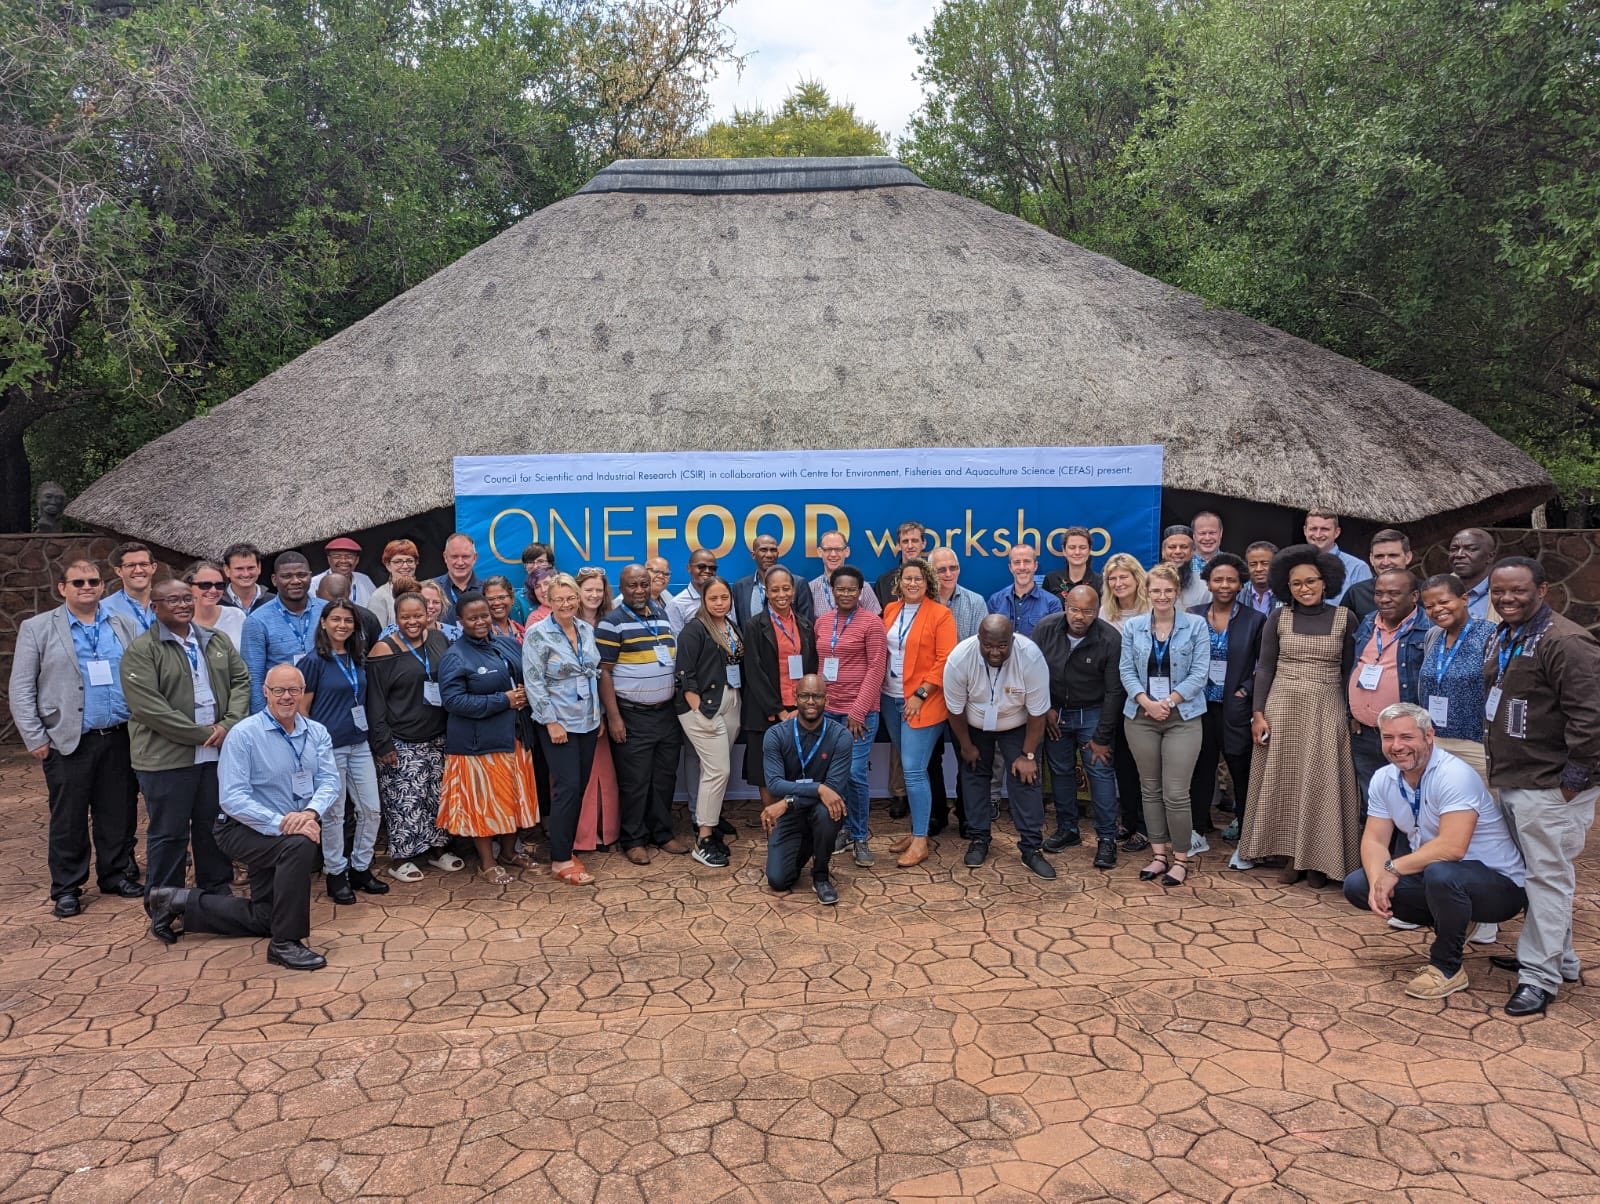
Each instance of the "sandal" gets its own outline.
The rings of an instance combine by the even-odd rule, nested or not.
[[[421,881],[424,877],[423,872],[411,861],[407,861],[397,864],[393,864],[387,868],[386,873],[395,880],[407,883]]]
[[[1165,853],[1158,853],[1153,855],[1152,862],[1139,872],[1139,881],[1152,881],[1163,876],[1170,866],[1170,861]]]
[[[514,882],[512,875],[499,865],[479,870],[480,875],[494,885],[499,886],[507,886]]]
[[[522,869],[529,869],[534,868],[536,864],[532,857],[520,850],[508,855],[503,853],[497,857],[497,861],[500,865]]]
[[[1186,856],[1182,857],[1176,857],[1173,865],[1160,879],[1160,883],[1166,887],[1182,886],[1186,881],[1192,860]],[[1180,873],[1182,876],[1173,876]]]
[[[449,872],[455,872],[465,868],[465,862],[458,856],[444,849],[434,851],[434,855],[427,858],[427,863],[442,871]]]
[[[587,872],[581,862],[575,858],[566,868],[554,872],[554,876],[559,880],[570,885],[578,886],[591,884],[595,881],[594,877]]]

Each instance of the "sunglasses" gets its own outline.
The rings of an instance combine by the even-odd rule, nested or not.
[[[192,582],[193,589],[212,591],[222,591],[225,587],[225,583],[221,581],[197,581]]]
[[[74,588],[89,588],[100,585],[102,583],[100,578],[74,578],[66,580],[66,584]]]

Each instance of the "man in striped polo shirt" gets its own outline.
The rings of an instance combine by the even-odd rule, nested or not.
[[[686,854],[690,847],[673,836],[670,808],[675,791],[681,732],[674,709],[675,642],[665,608],[651,598],[651,576],[643,564],[625,566],[618,577],[622,602],[596,624],[595,641],[601,657],[600,696],[605,709],[619,791],[622,848],[630,863],[649,865],[653,846],[674,854]]]

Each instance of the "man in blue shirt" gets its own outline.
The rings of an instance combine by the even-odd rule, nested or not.
[[[1030,636],[1037,623],[1048,614],[1059,613],[1064,609],[1059,598],[1036,585],[1037,553],[1031,545],[1017,544],[1010,549],[1008,563],[1014,584],[995,593],[986,600],[989,614],[1003,616],[1010,620],[1016,634]]]
[[[301,553],[283,552],[276,558],[272,580],[278,592],[272,601],[247,617],[243,630],[240,651],[251,677],[251,713],[259,713],[267,704],[261,688],[269,670],[280,664],[297,665],[302,658],[313,651],[316,627],[324,602],[310,594],[311,574],[308,561]]]
[[[791,890],[807,860],[812,863],[813,889],[824,906],[837,903],[838,894],[830,879],[829,865],[846,808],[844,797],[850,779],[853,739],[846,725],[825,717],[826,685],[818,674],[803,676],[795,685],[796,715],[788,722],[779,722],[767,731],[763,743],[764,774],[770,792],[779,798],[761,812],[761,821],[769,839],[766,871],[769,887],[779,894]]]
[[[131,767],[127,707],[121,688],[121,657],[139,630],[124,614],[112,614],[101,601],[105,589],[98,566],[86,558],[70,559],[58,573],[56,588],[65,605],[25,620],[18,631],[9,689],[11,711],[17,730],[32,757],[41,762],[48,790],[48,859],[54,915],[66,919],[81,914],[80,894],[90,871],[91,834],[100,892],[134,898],[142,893],[133,856],[137,813],[137,790]]]
[[[236,937],[270,937],[266,960],[293,970],[319,970],[327,960],[303,945],[308,934],[311,882],[320,854],[321,819],[343,790],[327,728],[298,713],[305,682],[298,668],[286,664],[273,667],[265,677],[267,709],[238,722],[223,742],[218,771],[221,819],[216,828],[217,844],[226,855],[248,867],[250,899],[170,887],[152,888],[145,897],[152,935],[170,945],[184,932]],[[182,933],[171,926],[180,919]]]
[[[1315,507],[1308,510],[1303,529],[1305,541],[1322,551],[1337,556],[1345,566],[1346,574],[1344,585],[1339,594],[1327,596],[1326,601],[1336,605],[1351,586],[1372,576],[1372,571],[1366,562],[1341,550],[1337,544],[1341,529],[1338,516],[1326,509]]]
[[[1456,533],[1450,541],[1448,552],[1451,569],[1465,584],[1470,617],[1497,623],[1500,615],[1494,611],[1489,594],[1490,568],[1496,546],[1494,537],[1482,529],[1470,528]]]
[[[104,605],[109,612],[125,616],[134,623],[136,633],[141,634],[149,629],[155,618],[151,602],[151,587],[158,567],[148,546],[138,542],[128,542],[119,545],[111,552],[110,561],[122,585],[121,590],[105,597]]]

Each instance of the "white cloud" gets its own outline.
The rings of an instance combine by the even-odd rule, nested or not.
[[[826,86],[835,100],[854,104],[857,114],[889,135],[891,150],[920,102],[921,92],[913,76],[919,60],[908,39],[926,29],[938,7],[938,0],[741,0],[728,13],[728,22],[737,35],[737,52],[751,55],[741,78],[729,68],[709,85],[714,120],[730,116],[735,108],[775,110],[800,79],[815,79]]]

